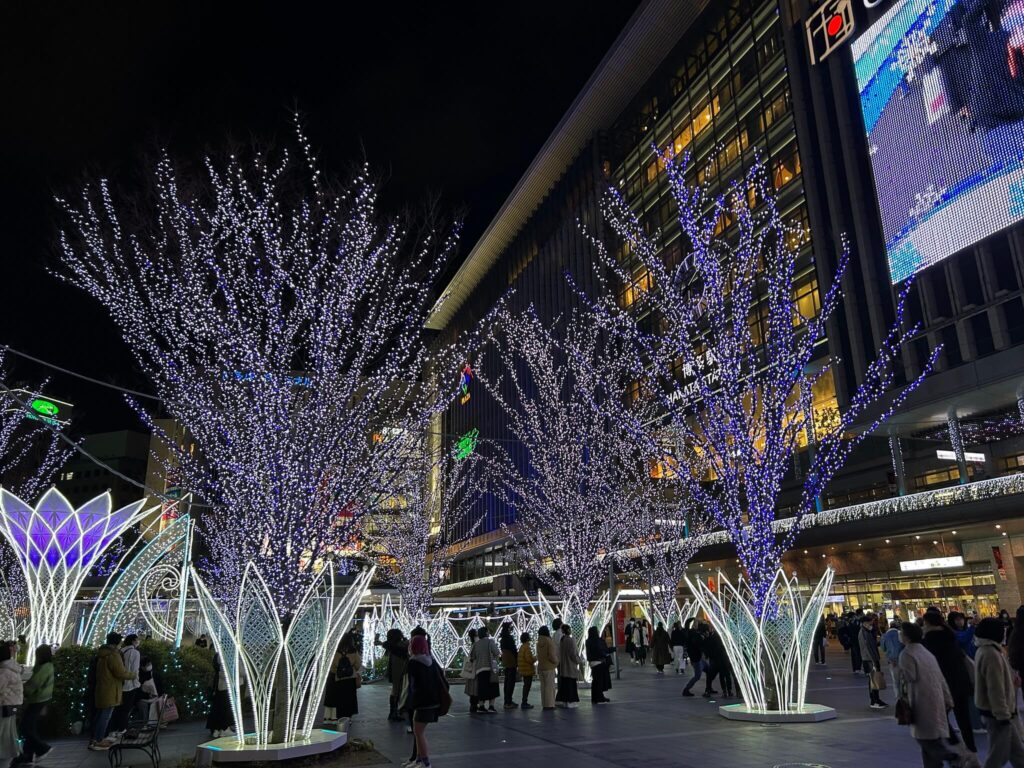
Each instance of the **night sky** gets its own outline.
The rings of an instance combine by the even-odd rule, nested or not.
[[[61,220],[52,195],[73,195],[84,179],[106,174],[129,184],[157,147],[167,147],[174,156],[189,160],[234,141],[290,139],[291,109],[298,107],[327,174],[341,175],[364,155],[387,180],[383,199],[390,205],[418,204],[438,195],[444,212],[466,214],[461,256],[468,252],[639,3],[635,0],[507,3],[498,10],[488,3],[319,3],[147,2],[130,4],[67,2],[5,3],[0,11],[0,249],[4,290],[0,296],[0,342],[105,381],[146,390],[146,382],[134,372],[126,348],[99,306],[46,271],[57,266],[54,243]],[[76,405],[75,434],[138,427],[138,421],[115,392],[55,374],[47,393]],[[33,382],[48,376],[46,369],[8,356],[14,382]]]

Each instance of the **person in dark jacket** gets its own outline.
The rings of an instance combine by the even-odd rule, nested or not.
[[[686,654],[686,633],[679,621],[674,622],[670,636],[670,640],[676,669],[676,674],[682,674],[685,668]]]
[[[502,667],[504,674],[504,709],[510,710],[518,707],[514,700],[517,677],[518,659],[518,648],[514,634],[514,626],[511,622],[507,621],[502,624],[498,640]]]
[[[24,710],[22,715],[21,728],[23,737],[22,754],[14,759],[10,765],[29,765],[43,758],[51,751],[52,747],[39,736],[39,724],[45,712],[47,705],[52,698],[54,685],[54,666],[52,662],[52,647],[45,644],[38,647],[35,652],[35,659],[31,678],[23,685],[23,696]]]
[[[659,622],[654,632],[652,640],[652,661],[656,668],[659,675],[663,675],[665,666],[671,664],[672,660],[672,653],[670,641],[670,637],[663,624]]]
[[[881,672],[881,664],[878,643],[875,635],[873,618],[867,614],[861,616],[861,627],[858,639],[860,655],[863,661],[863,669],[868,678],[870,705],[872,709],[884,709],[887,705],[880,697],[880,693],[874,682],[872,672]]]
[[[430,653],[426,636],[419,635],[411,638],[410,650],[411,654],[407,665],[408,687],[405,706],[412,716],[416,760],[420,766],[430,767],[429,748],[425,731],[427,725],[438,721],[440,707],[448,686],[443,672]]]
[[[927,611],[923,617],[923,645],[935,658],[950,691],[954,702],[953,713],[966,747],[972,752],[977,752],[970,715],[969,703],[973,688],[969,671],[967,658],[959,646],[952,630],[946,624],[938,611]]]
[[[610,653],[606,643],[600,636],[596,627],[591,626],[588,632],[585,647],[586,660],[590,669],[592,678],[591,691],[591,700],[593,704],[606,703],[610,701],[604,694],[611,689],[610,666]]]
[[[375,644],[383,648],[387,658],[387,678],[391,683],[390,706],[388,721],[403,721],[397,710],[399,698],[401,693],[408,661],[408,643],[400,629],[394,628],[388,630],[385,641],[380,641],[379,637],[375,637]]]
[[[693,675],[682,692],[682,696],[687,697],[695,696],[690,690],[699,681],[702,674],[708,667],[703,653],[704,641],[703,627],[699,624],[696,629],[689,628],[686,640],[686,651],[693,668]]]
[[[724,644],[719,634],[711,629],[705,637],[704,646],[704,654],[707,665],[706,686],[703,696],[708,698],[719,693],[713,689],[715,678],[719,679],[724,697],[732,697],[734,685],[731,667]]]
[[[821,617],[815,631],[813,638],[813,651],[815,664],[820,665],[825,665],[826,629],[824,617]]]

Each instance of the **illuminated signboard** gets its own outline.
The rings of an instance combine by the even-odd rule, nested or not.
[[[465,459],[475,451],[478,440],[479,433],[478,429],[474,428],[462,436],[458,441],[455,448],[455,459],[460,460]]]
[[[920,560],[904,561],[900,561],[900,570],[903,572],[909,572],[938,569],[960,567],[964,565],[964,561],[962,556],[953,556],[951,557],[938,557]]]
[[[69,403],[61,401],[33,392],[21,389],[12,389],[5,393],[8,397],[7,412],[21,411],[26,419],[43,422],[52,426],[65,426],[70,420],[73,406]]]
[[[852,7],[852,0],[828,0],[812,13],[805,23],[805,28],[812,64],[816,64],[828,57],[852,35],[855,28]]]
[[[980,463],[985,463],[985,455],[982,453],[965,451],[964,454],[965,461]],[[945,460],[956,460],[956,453],[951,450],[946,450],[940,449],[936,451],[937,458]]]
[[[895,284],[1024,218],[1024,10],[1010,2],[993,21],[990,4],[968,0],[900,0],[853,42],[851,46],[891,278]]]
[[[466,364],[463,369],[460,376],[460,382],[459,386],[460,392],[460,404],[465,405],[471,398],[469,390],[469,386],[473,379],[473,373],[470,365]]]

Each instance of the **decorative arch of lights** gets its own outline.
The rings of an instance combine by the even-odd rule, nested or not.
[[[677,620],[685,627],[687,621],[697,617],[701,607],[698,602],[687,599],[682,603],[675,599],[667,616],[662,611],[657,604],[651,608],[646,601],[642,601],[637,604],[647,621],[656,626],[658,623],[662,623],[669,630]]]
[[[281,615],[263,576],[254,562],[248,562],[245,569],[233,615],[226,615],[197,572],[192,571],[192,581],[199,599],[203,617],[223,666],[238,744],[262,747],[272,742],[288,744],[308,737],[319,714],[320,705],[334,653],[343,634],[350,628],[357,607],[367,589],[375,569],[371,568],[360,572],[343,596],[336,596],[333,568],[327,567],[319,572],[295,609],[287,626],[282,624]],[[284,734],[272,734],[272,700],[279,669],[282,664],[285,678]],[[248,734],[244,729],[244,708],[247,703],[254,727]]]
[[[0,489],[0,530],[16,553],[26,581],[30,607],[29,648],[43,644],[63,644],[67,632],[69,614],[82,583],[99,558],[115,539],[144,516],[142,499],[113,512],[110,492],[105,492],[76,509],[59,490],[52,486],[33,507],[5,489]]]
[[[134,548],[125,553],[106,582],[83,636],[83,644],[90,646],[102,644],[107,634],[118,629],[128,614],[141,616],[150,630],[161,639],[180,645],[184,627],[185,611],[194,524],[189,514],[174,519],[139,548]],[[161,591],[167,593],[177,592],[177,607],[173,627],[153,609],[151,596]],[[160,524],[158,518],[149,528]]]
[[[735,586],[719,571],[717,592],[713,592],[703,581],[684,578],[700,607],[724,642],[747,711],[760,714],[800,714],[806,711],[805,695],[815,629],[824,609],[834,575],[832,567],[828,569],[806,597],[795,576],[790,577],[780,568],[775,575],[769,594],[773,603],[759,621],[752,607],[752,594],[740,575]]]

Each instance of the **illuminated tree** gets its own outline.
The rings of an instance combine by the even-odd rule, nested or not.
[[[202,173],[181,172],[165,153],[156,163],[152,196],[122,201],[105,179],[86,188],[78,204],[61,201],[71,224],[61,237],[65,278],[105,305],[169,415],[187,431],[189,443],[183,446],[165,436],[184,485],[213,507],[199,522],[211,556],[203,574],[217,596],[234,606],[250,562],[265,581],[277,610],[285,615],[301,601],[326,556],[351,537],[356,519],[390,493],[389,487],[402,470],[409,441],[379,438],[418,432],[456,395],[458,356],[448,347],[428,348],[423,324],[434,300],[432,288],[455,245],[457,233],[443,234],[430,225],[380,215],[376,187],[365,168],[345,185],[324,182],[301,131],[297,132],[301,151],[204,160]],[[420,379],[425,370],[436,370],[444,385],[431,388]],[[159,435],[155,415],[132,403]]]
[[[422,451],[403,483],[396,485],[393,494],[383,501],[379,510],[362,517],[364,550],[377,564],[379,573],[400,592],[403,608],[413,621],[428,616],[434,591],[465,544],[481,524],[482,518],[467,520],[478,494],[476,484],[478,457],[472,454],[461,458],[454,449],[433,457]]]
[[[855,447],[901,405],[933,366],[936,349],[918,377],[899,389],[900,347],[918,331],[903,322],[909,284],[899,292],[895,322],[843,410],[815,410],[812,397],[815,385],[831,374],[831,364],[823,356],[827,322],[841,300],[840,282],[849,258],[845,245],[832,285],[822,295],[817,313],[804,313],[795,303],[795,281],[804,231],[783,219],[760,161],[724,195],[711,196],[705,188],[691,188],[683,176],[688,162],[663,157],[668,179],[678,208],[683,240],[683,258],[676,264],[663,259],[659,233],[647,235],[635,213],[615,190],[608,191],[603,208],[606,219],[634,256],[639,268],[630,271],[598,241],[602,261],[619,280],[633,286],[638,271],[648,276],[630,312],[605,313],[603,322],[634,339],[651,381],[659,383],[661,404],[678,438],[679,475],[687,497],[729,533],[744,568],[757,618],[772,612],[775,600],[773,585],[784,553],[790,548],[799,524],[777,534],[772,527],[783,485],[794,464],[794,454],[810,444],[810,465],[802,479],[802,494],[795,513],[797,520],[814,511],[816,500]],[[647,332],[637,319],[657,317],[657,332]]]
[[[532,309],[522,314],[503,312],[491,337],[503,372],[494,378],[487,377],[487,365],[477,365],[477,376],[507,415],[508,439],[499,443],[488,457],[488,473],[499,496],[515,510],[516,523],[507,530],[515,541],[518,564],[539,580],[552,586],[566,602],[586,609],[608,572],[603,556],[637,541],[637,522],[657,495],[649,476],[649,456],[623,424],[623,410],[646,407],[644,397],[629,405],[623,395],[629,376],[619,346],[595,330],[584,314],[575,314],[553,327],[546,327]],[[633,411],[631,418],[644,422],[643,413]]]

